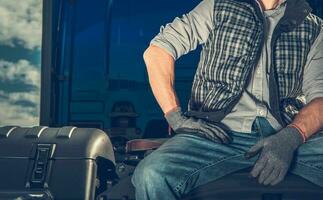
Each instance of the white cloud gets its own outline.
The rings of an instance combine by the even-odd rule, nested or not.
[[[17,43],[28,49],[39,49],[41,45],[42,9],[42,0],[0,0],[0,44],[11,46],[15,47]]]
[[[21,82],[28,84],[34,85],[38,87],[39,87],[40,81],[40,74],[39,70],[28,61],[26,60],[20,60],[16,63],[10,62],[4,60],[0,60],[0,80],[5,81],[13,81],[18,79]]]
[[[38,125],[39,121],[39,113],[40,91],[40,69],[34,66],[26,60],[20,60],[16,63],[0,60],[0,111],[1,109],[0,118],[0,126],[10,125],[31,126]],[[26,89],[14,90],[8,91],[9,84],[11,88],[14,84],[18,87],[23,88],[27,85]]]
[[[12,105],[10,102],[6,101],[0,101],[1,114],[0,117],[0,127],[3,126],[12,125],[16,125],[24,127],[33,126],[37,126],[39,123],[39,117],[31,114],[31,112],[35,112],[35,108],[30,108],[16,105]],[[38,110],[40,109],[36,108],[36,112],[40,112]]]

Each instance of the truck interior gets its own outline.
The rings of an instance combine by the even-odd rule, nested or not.
[[[138,0],[134,1],[126,0],[97,0],[93,1],[81,0],[57,0],[53,1],[44,1],[42,52],[41,108],[40,125],[54,127],[71,126],[101,129],[109,135],[113,144],[116,161],[116,176],[111,178],[105,191],[97,199],[134,199],[134,190],[130,181],[131,175],[135,167],[142,158],[170,137],[167,124],[149,86],[147,73],[143,59],[143,52],[148,46],[151,39],[159,32],[160,26],[170,22],[176,17],[188,12],[198,4],[201,0],[179,0],[175,2],[171,0]],[[300,177],[290,174],[279,187],[266,187],[257,184],[256,180],[248,178],[249,168],[225,177],[196,189],[186,196],[185,199],[260,199],[268,200],[289,199],[323,199],[323,189]],[[182,57],[176,63],[176,89],[181,105],[187,105],[190,93],[193,78],[199,58],[199,49]],[[323,17],[323,3],[319,0],[308,1],[317,15]],[[139,150],[136,145],[145,142],[149,144],[149,148]]]

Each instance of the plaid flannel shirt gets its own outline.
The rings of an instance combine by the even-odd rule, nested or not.
[[[243,91],[248,83],[250,75],[258,62],[264,39],[263,22],[256,6],[250,1],[214,0],[212,25],[205,26],[209,34],[201,34],[196,40],[190,41],[185,41],[185,34],[181,37],[166,33],[177,23],[182,23],[179,18],[165,28],[162,27],[161,32],[151,43],[165,47],[176,59],[180,56],[196,48],[197,44],[202,44],[201,60],[194,78],[191,97],[189,105],[189,110],[207,113],[218,113],[223,110],[220,120],[227,114],[228,114],[241,97]],[[268,71],[275,70],[281,106],[295,98],[302,95],[302,84],[303,80],[304,66],[307,61],[307,56],[314,42],[317,38],[322,28],[322,20],[310,13],[309,9],[303,1],[303,4],[294,5],[288,2],[285,14],[277,27],[276,36],[272,46],[273,52],[273,66],[268,68]],[[168,38],[175,39],[185,47],[181,51],[177,51],[175,44],[167,42]],[[176,30],[176,31],[189,34],[194,33],[199,33],[196,27],[191,26],[192,30]],[[203,27],[203,21],[193,21],[198,18],[191,17],[187,22],[189,24],[199,23]],[[204,18],[205,13],[199,13],[194,10],[189,14],[192,16],[199,15],[200,19]],[[302,13],[302,15],[295,15],[295,13]]]

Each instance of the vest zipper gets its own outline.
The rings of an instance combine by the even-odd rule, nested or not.
[[[280,34],[281,34],[280,27],[283,17],[278,23],[275,28],[272,36],[271,47],[271,65],[269,71],[269,102],[270,107],[268,111],[272,114],[282,127],[286,126],[286,124],[283,120],[281,115],[280,106],[280,97],[278,85],[277,68],[275,64],[274,46]]]
[[[251,70],[256,68],[259,62],[262,51],[264,46],[265,40],[265,34],[263,30],[262,32],[261,40],[260,45],[260,47],[257,53],[255,61],[252,67],[250,70],[244,85],[244,89],[246,89],[250,82],[253,71],[254,70]],[[237,103],[238,103],[242,96],[243,92],[243,89],[238,96],[225,108],[223,109],[224,111],[221,110],[220,112],[225,113],[223,114],[224,116],[220,119],[222,120],[225,116],[229,114]],[[264,30],[265,28],[265,23],[263,15],[261,12],[261,8],[259,6],[257,2],[253,2],[256,4],[256,10],[255,8],[256,14],[261,20],[262,25],[261,29]],[[257,22],[258,24],[258,21]]]

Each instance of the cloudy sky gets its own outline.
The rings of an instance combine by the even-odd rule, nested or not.
[[[42,9],[42,0],[0,0],[0,112],[0,126],[9,125],[31,126],[38,125],[39,121],[40,83],[40,59],[41,37]]]

